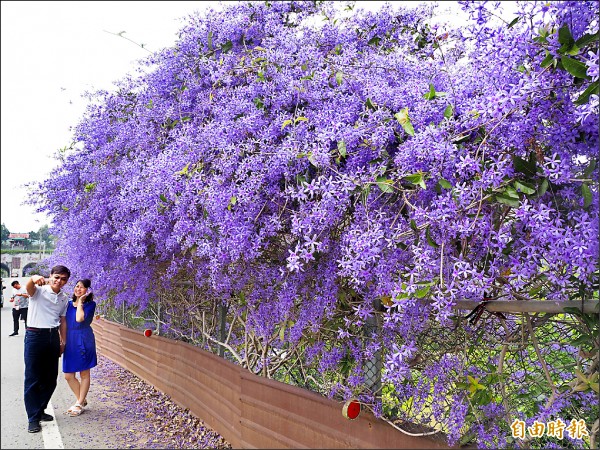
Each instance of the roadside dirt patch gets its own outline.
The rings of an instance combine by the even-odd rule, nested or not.
[[[171,448],[175,449],[194,448],[231,448],[230,444],[186,409],[180,407],[167,396],[136,376],[100,354],[97,367],[92,370],[92,389],[96,393],[93,407],[98,414],[107,416],[106,431],[110,435],[111,448]]]

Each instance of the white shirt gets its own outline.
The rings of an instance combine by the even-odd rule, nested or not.
[[[26,288],[22,287],[19,289],[14,289],[13,287],[13,298],[14,296],[13,308],[18,309],[28,308],[28,305],[29,297],[25,297],[20,295],[17,296],[16,294],[27,294]]]
[[[28,318],[27,323],[28,327],[43,328],[53,328],[59,326],[60,322],[60,316],[65,317],[69,299],[68,295],[61,290],[57,295],[48,284],[43,286],[37,286],[34,295],[29,298]]]

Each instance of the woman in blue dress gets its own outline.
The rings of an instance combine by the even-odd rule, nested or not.
[[[63,355],[63,371],[69,386],[75,395],[77,402],[66,412],[73,417],[81,414],[87,404],[86,397],[90,387],[90,369],[97,365],[97,358],[95,338],[91,325],[95,312],[96,304],[93,300],[93,294],[91,290],[91,281],[87,279],[81,279],[76,283],[73,296],[67,307],[66,318],[67,328],[65,349]],[[81,380],[76,379],[76,372],[80,373]]]

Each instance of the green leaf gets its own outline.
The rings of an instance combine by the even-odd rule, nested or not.
[[[394,115],[394,116],[401,125],[404,125],[405,123],[410,121],[408,114],[408,108],[406,107],[400,111]]]
[[[536,192],[535,188],[524,182],[516,181],[515,180],[514,185],[515,189],[526,194],[531,195],[536,193]]]
[[[429,245],[435,248],[439,248],[439,244],[436,243],[433,239],[430,233],[430,228],[431,227],[427,226],[426,231],[426,238]]]
[[[533,41],[543,44],[549,42],[547,41],[548,31],[544,28],[539,28],[538,31],[539,31],[539,35],[532,39],[535,40]]]
[[[419,230],[414,219],[411,219],[410,223],[410,227],[414,232],[417,236],[419,234]]]
[[[335,76],[336,82],[339,87],[342,83],[343,79],[343,73],[340,71],[338,71]]]
[[[312,80],[314,76],[314,70],[310,75],[304,76],[299,79],[301,80]]]
[[[431,100],[435,99],[436,95],[436,92],[434,87],[432,83],[429,83],[429,92],[423,95],[423,98],[427,100]]]
[[[190,163],[188,163],[183,169],[177,172],[176,173],[176,174],[181,175],[187,175],[189,169]]]
[[[505,194],[509,197],[513,198],[518,199],[520,198],[516,190],[510,186],[507,186],[504,191],[504,192],[503,196]]]
[[[346,144],[343,140],[341,140],[337,142],[337,147],[338,151],[341,156],[342,157],[346,157],[347,153]]]
[[[402,125],[402,126],[404,130],[408,135],[413,136],[415,134],[413,125],[409,122],[406,123]]]
[[[596,81],[590,84],[586,89],[577,99],[574,103],[577,105],[582,105],[588,102],[589,101],[589,97],[593,94],[598,95],[600,95],[600,87],[599,82],[597,79]]]
[[[368,46],[369,45],[377,46],[381,40],[381,38],[377,36],[373,36],[368,42]]]
[[[431,285],[428,285],[416,290],[415,292],[415,296],[420,299],[420,298],[424,298],[429,292],[431,288]]]
[[[424,189],[426,189],[426,185],[423,178],[423,174],[419,172],[418,173],[406,175],[402,177],[404,179],[411,183],[415,185],[418,185]]]
[[[427,100],[432,100],[436,98],[444,97],[447,94],[444,92],[436,92],[436,91],[432,83],[429,83],[429,92],[425,94],[424,94],[423,98]]]
[[[576,315],[576,316],[583,317],[583,313],[580,308],[574,307],[564,307],[563,310],[564,312]]]
[[[470,431],[463,435],[460,439],[458,446],[460,447],[464,446],[471,443],[471,442],[475,440],[476,436],[475,432],[471,431]],[[511,442],[508,440],[507,438],[507,442]]]
[[[576,44],[569,29],[567,25],[563,25],[558,32],[558,40],[561,46],[558,52],[562,54],[570,50]]]
[[[488,390],[477,390],[473,396],[471,401],[476,405],[485,405],[489,404],[492,400],[492,397]],[[486,389],[484,385],[480,388],[478,386],[478,389]]]
[[[500,203],[505,204],[512,207],[519,207],[520,203],[519,200],[502,194],[499,194],[495,196],[496,200]]]
[[[512,28],[520,19],[520,17],[517,17],[511,21],[507,26],[508,29]]]
[[[365,103],[366,107],[372,110],[376,110],[376,108],[372,102],[370,98],[367,98],[367,99]]]
[[[547,190],[549,185],[547,178],[544,178],[540,184],[538,188],[537,195],[539,197],[543,196]]]
[[[580,336],[574,340],[570,342],[570,345],[577,347],[580,347],[585,344],[592,343],[593,343],[593,337],[589,335],[585,334]]]
[[[581,48],[590,43],[594,41],[596,41],[600,39],[600,31],[599,31],[592,35],[588,34],[584,35],[578,39],[574,44],[580,48]]]
[[[406,133],[410,135],[410,136],[414,136],[414,129],[410,121],[410,119],[408,113],[408,108],[406,107],[399,112],[394,115],[394,116],[401,125]]]
[[[306,184],[306,177],[305,177],[302,175],[296,175],[296,182],[299,186],[300,185]]]
[[[301,116],[302,117],[297,117],[294,122],[296,124],[301,121],[304,122],[308,122],[309,119],[305,117]]]
[[[574,45],[571,49],[565,52],[568,55],[575,56],[579,54],[580,50],[580,49],[578,46]]]
[[[233,45],[230,39],[228,41],[221,45],[221,51],[224,53],[226,53],[230,51]]]
[[[281,342],[285,341],[284,340],[285,335],[286,323],[288,321],[284,321],[279,331],[279,337]]]
[[[228,210],[231,210],[233,206],[237,203],[237,198],[236,196],[232,196],[230,199],[230,201],[227,207]]]
[[[253,102],[258,109],[265,109],[264,103],[260,97],[255,97],[253,100]]]
[[[583,174],[583,178],[585,179],[590,178],[590,177],[594,170],[596,166],[596,160],[593,158],[592,158],[589,163],[587,168],[584,170]]]
[[[546,56],[544,59],[540,64],[541,68],[545,68],[549,66],[553,63],[554,59],[554,56],[548,51],[546,51]]]
[[[587,66],[582,62],[572,58],[565,56],[561,56],[561,62],[565,70],[567,71],[572,75],[577,78],[585,79],[589,79],[589,76],[587,76]]]
[[[440,178],[438,181],[438,184],[442,187],[440,188],[448,189],[452,189],[452,185],[445,179],[444,178]]]
[[[452,105],[448,104],[446,107],[443,114],[446,119],[450,119],[452,117],[454,113]]]
[[[159,199],[160,197],[160,200],[166,203],[167,202],[168,202],[167,198],[163,195],[165,194],[160,194]]]
[[[378,177],[377,176],[376,182],[378,186],[383,192],[388,193],[394,192],[393,184],[392,180],[382,176]]]
[[[89,183],[85,185],[85,192],[90,192],[96,187],[97,183],[95,182],[91,183]]]
[[[592,194],[590,189],[587,183],[583,183],[581,187],[582,193],[584,200],[583,208],[587,208],[591,205],[592,201]]]
[[[534,297],[541,292],[544,288],[543,284],[542,286],[538,286],[529,290],[529,295],[530,297]]]
[[[285,120],[282,124],[281,129],[282,130],[287,126],[292,124],[294,122],[290,119]]]
[[[536,163],[535,159],[530,157],[529,162],[517,156],[513,157],[513,165],[516,171],[522,173],[528,177],[533,177],[536,173]]]

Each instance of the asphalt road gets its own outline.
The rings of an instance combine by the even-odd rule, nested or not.
[[[12,305],[9,301],[12,291],[9,283],[14,279],[4,279],[8,286],[5,292],[5,305],[1,310],[0,333],[1,368],[1,386],[0,445],[2,449],[84,449],[123,448],[123,441],[118,430],[127,429],[130,418],[115,406],[118,401],[118,393],[107,392],[106,388],[95,382],[93,368],[91,387],[88,397],[88,406],[83,414],[77,417],[69,417],[65,411],[74,403],[75,399],[66,382],[62,370],[62,358],[59,362],[58,386],[51,400],[51,406],[45,411],[55,416],[54,422],[42,422],[42,433],[28,433],[27,428],[28,423],[23,400],[24,359],[23,354],[25,329],[21,321],[18,336],[9,337],[13,330]]]

